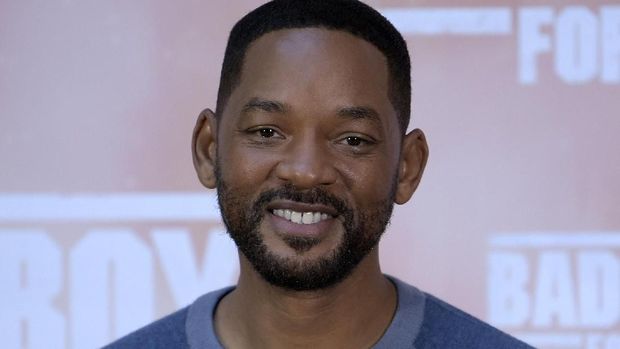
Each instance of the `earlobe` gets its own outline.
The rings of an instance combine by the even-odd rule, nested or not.
[[[421,180],[422,175],[427,162],[429,152],[428,147],[424,133],[420,129],[416,129],[404,136],[401,152],[399,167],[398,180],[395,201],[398,204],[404,204],[411,198]]]
[[[193,163],[199,179],[202,184],[208,188],[215,188],[216,184],[215,168],[217,163],[216,158],[217,151],[216,150],[217,122],[214,114],[210,109],[206,109],[199,114],[193,133],[192,142],[192,153]]]

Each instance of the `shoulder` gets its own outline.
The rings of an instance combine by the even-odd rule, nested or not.
[[[475,348],[479,349],[492,348],[507,348],[524,349],[532,347],[478,319],[431,295],[426,294],[424,317],[420,331],[416,341],[416,348]]]
[[[104,347],[104,349],[147,348],[151,349],[178,348],[189,348],[186,335],[185,326],[188,311],[188,307],[182,309],[131,333],[128,335]]]
[[[166,349],[174,348],[179,349],[194,347],[199,348],[221,348],[215,334],[212,319],[217,304],[221,298],[234,288],[228,287],[210,292],[198,298],[190,305],[127,335],[103,348],[104,349],[127,349],[131,348]]]

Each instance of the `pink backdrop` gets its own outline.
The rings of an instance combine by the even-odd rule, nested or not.
[[[6,348],[86,348],[99,346],[192,301],[199,294],[234,282],[237,272],[236,251],[222,230],[213,193],[200,187],[191,164],[189,140],[195,118],[204,107],[213,107],[227,32],[237,19],[262,1],[134,1],[0,1],[0,310],[0,328]],[[620,348],[620,3],[616,1],[516,1],[376,1],[368,1],[392,20],[407,38],[413,61],[413,126],[425,130],[432,154],[420,188],[410,203],[398,208],[381,247],[383,270],[442,298],[541,348]]]

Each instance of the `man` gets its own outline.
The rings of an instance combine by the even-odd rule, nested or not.
[[[410,110],[410,61],[405,42],[393,26],[376,11],[357,1],[276,0],[260,7],[241,19],[231,31],[222,69],[216,112],[206,110],[200,115],[193,136],[194,163],[200,180],[207,188],[216,188],[223,219],[240,252],[240,277],[236,287],[212,292],[196,300],[193,304],[110,345],[110,348],[370,348],[526,348],[530,347],[443,302],[381,272],[377,244],[390,219],[393,203],[404,204],[410,199],[420,181],[429,151],[423,133],[417,129],[407,133]]]

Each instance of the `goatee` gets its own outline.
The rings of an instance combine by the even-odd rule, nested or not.
[[[378,203],[371,209],[354,211],[347,203],[331,194],[324,189],[317,187],[307,190],[299,190],[289,184],[275,189],[264,191],[252,203],[235,188],[230,188],[216,170],[218,201],[223,220],[229,233],[241,252],[264,279],[272,285],[295,291],[306,291],[328,288],[335,285],[347,277],[367,254],[376,247],[391,217],[395,192],[395,184],[385,199]],[[330,206],[336,211],[343,225],[344,233],[340,244],[327,254],[310,260],[303,258],[303,254],[321,242],[319,238],[282,236],[283,241],[296,252],[296,256],[282,257],[274,254],[265,244],[259,228],[266,212],[266,206],[275,199],[289,200],[309,204],[320,204]]]

